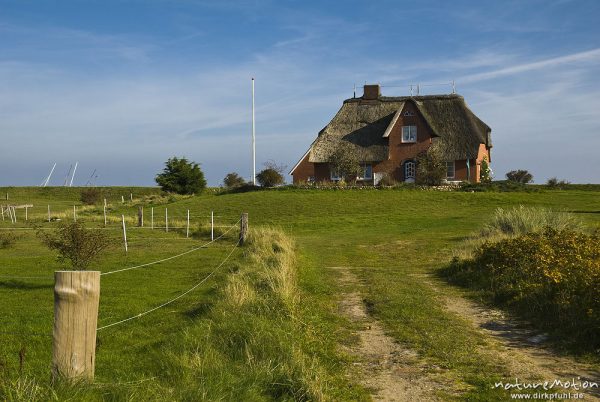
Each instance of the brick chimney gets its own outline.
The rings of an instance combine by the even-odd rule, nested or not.
[[[377,100],[381,94],[380,92],[380,88],[379,84],[373,84],[371,85],[364,85],[364,89],[363,100]]]

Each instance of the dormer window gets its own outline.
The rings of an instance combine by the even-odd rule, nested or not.
[[[413,125],[409,126],[403,126],[402,129],[402,142],[405,143],[415,143],[417,140],[417,127]]]
[[[410,111],[411,110],[407,110],[404,112],[404,116],[413,116],[415,115],[414,112]]]

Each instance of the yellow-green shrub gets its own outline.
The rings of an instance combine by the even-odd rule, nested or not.
[[[455,259],[445,272],[454,282],[489,292],[495,302],[510,307],[529,318],[533,323],[559,335],[577,342],[582,346],[596,348],[600,345],[600,237],[598,233],[588,234],[570,230],[548,229],[542,232],[534,232],[494,242],[486,242],[475,250],[472,258],[464,260]]]

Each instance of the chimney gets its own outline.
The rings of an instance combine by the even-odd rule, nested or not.
[[[363,100],[377,100],[381,94],[380,92],[380,88],[379,84],[373,84],[371,85],[364,85],[364,89]]]

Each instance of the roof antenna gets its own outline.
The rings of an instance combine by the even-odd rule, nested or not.
[[[354,84],[353,91],[353,98],[356,98],[356,84]]]
[[[417,96],[421,95],[420,94],[420,86],[421,85],[417,84]]]
[[[410,88],[410,96],[413,96],[413,86],[411,83]]]
[[[452,80],[452,94],[456,94],[456,91],[455,82],[456,81]]]

